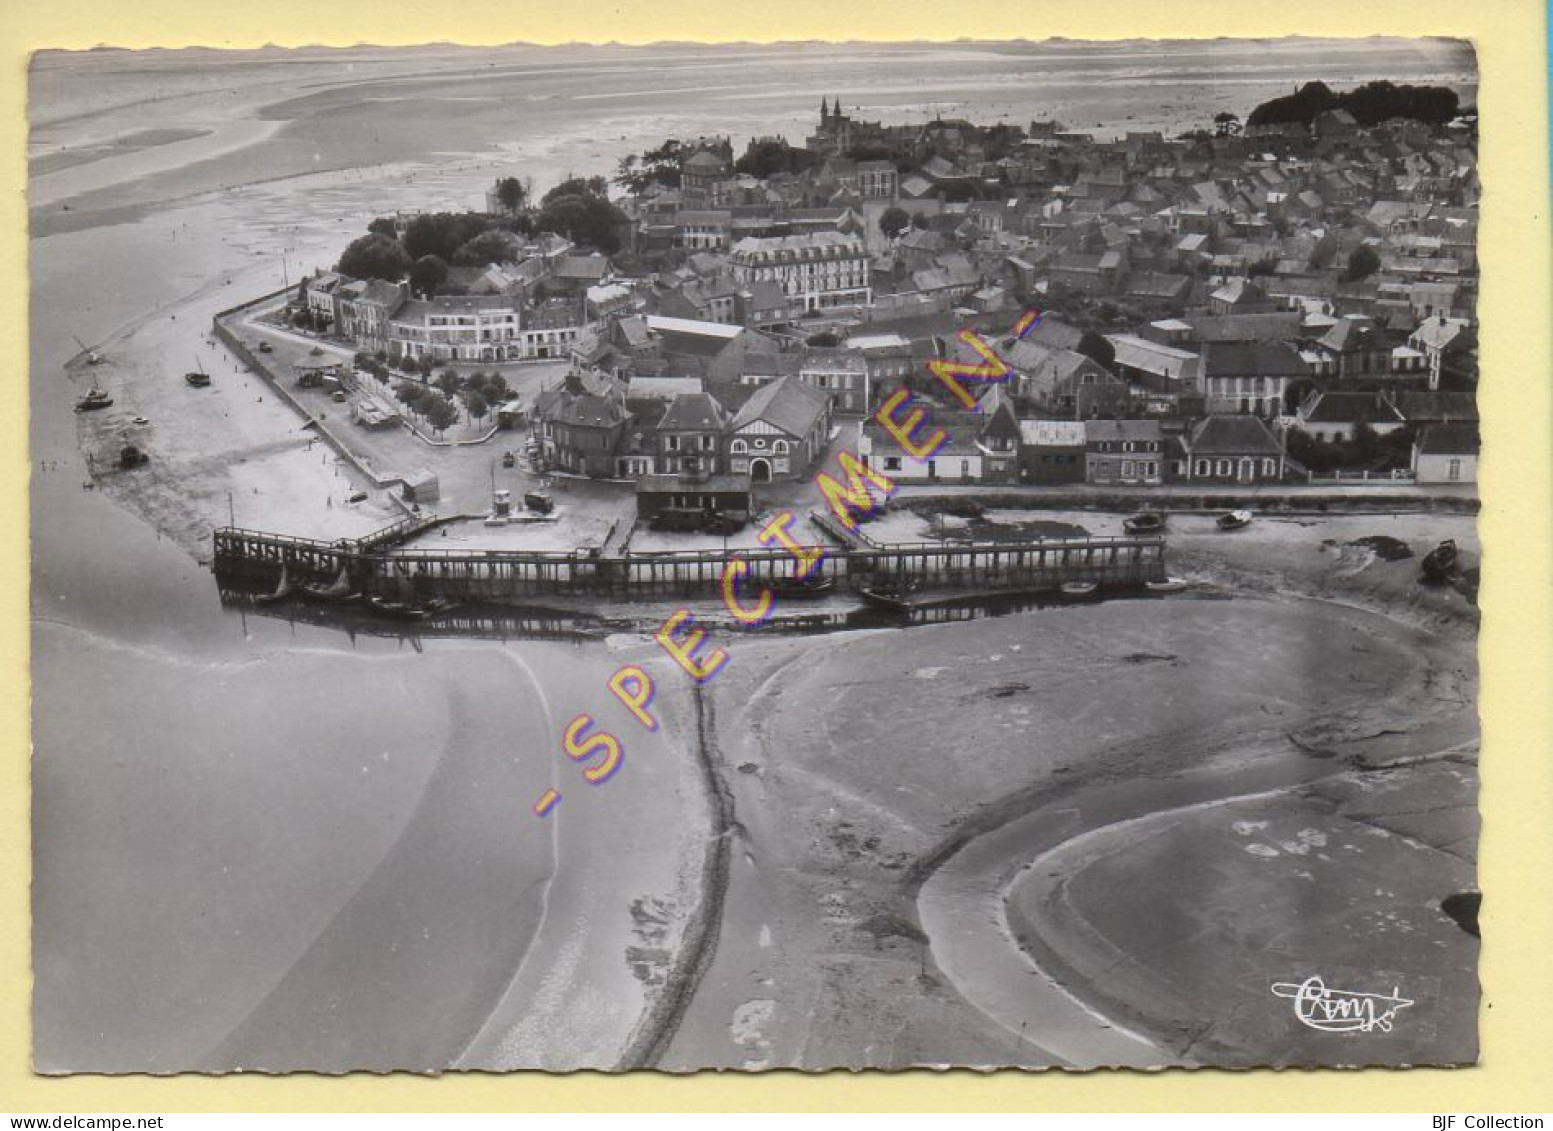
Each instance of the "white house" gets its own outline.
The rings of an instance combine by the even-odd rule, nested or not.
[[[1445,424],[1431,426],[1422,430],[1414,444],[1412,468],[1418,484],[1475,483],[1480,440],[1476,426],[1471,424]]]

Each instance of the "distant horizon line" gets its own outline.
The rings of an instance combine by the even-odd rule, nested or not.
[[[307,51],[338,52],[369,50],[392,51],[440,50],[485,51],[520,49],[616,48],[634,50],[669,47],[675,48],[888,47],[932,48],[1059,45],[1109,47],[1136,45],[1217,45],[1254,44],[1321,45],[1440,44],[1471,50],[1471,39],[1441,35],[1407,36],[1383,35],[1357,36],[1287,36],[1220,36],[1208,38],[1081,38],[1058,36],[1042,38],[1016,37],[997,39],[963,37],[954,39],[852,39],[702,40],[666,39],[635,42],[618,40],[593,41],[577,40],[550,42],[514,40],[496,44],[463,43],[446,39],[407,44],[377,43],[363,41],[347,44],[318,43],[286,44],[273,42],[243,46],[202,44],[132,47],[101,43],[88,47],[51,47],[35,49],[33,56],[115,53],[184,52],[206,51],[229,53],[265,51],[303,52]]]

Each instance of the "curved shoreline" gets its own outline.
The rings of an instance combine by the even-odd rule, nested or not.
[[[1289,733],[1290,748],[1236,751],[1233,761],[1120,781],[1103,778],[1083,784],[1043,781],[1000,799],[977,811],[908,868],[905,879],[936,964],[965,1000],[989,1020],[1023,1039],[1028,1017],[1014,1026],[1012,1012],[1033,1003],[1041,1009],[1040,1048],[1076,1068],[1115,1066],[1160,1068],[1198,1063],[1182,1058],[1196,1041],[1175,1052],[1166,1026],[1143,1010],[1120,1005],[1069,964],[1042,937],[1039,927],[1017,915],[1009,894],[1028,872],[1082,838],[1110,835],[1135,822],[1186,815],[1208,806],[1273,795],[1353,772],[1359,762],[1301,744]],[[1296,598],[1378,614],[1404,630],[1417,630],[1391,609],[1373,607],[1375,603],[1295,594]],[[1386,767],[1398,767],[1455,755],[1474,743],[1459,743],[1424,754],[1385,760]],[[963,923],[993,921],[999,939],[961,930]],[[1056,1041],[1050,1038],[1052,1016],[1059,1018]],[[1162,795],[1180,802],[1161,807]],[[1040,954],[1032,954],[1027,941],[1039,944]]]

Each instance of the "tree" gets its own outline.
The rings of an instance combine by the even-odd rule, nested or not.
[[[496,185],[496,194],[498,199],[505,208],[513,212],[519,211],[526,202],[528,194],[524,184],[515,177],[507,177],[499,180]]]
[[[1333,453],[1323,444],[1318,442],[1306,432],[1296,427],[1287,430],[1284,437],[1286,451],[1289,457],[1313,472],[1324,472],[1331,469]]]
[[[487,375],[483,388],[484,394],[491,403],[496,404],[505,400],[508,392],[507,380],[499,373],[493,372]]]
[[[913,212],[911,216],[912,227],[917,230],[929,230],[931,226],[931,220],[924,212]]]
[[[490,229],[476,236],[458,248],[453,257],[453,263],[460,266],[485,266],[498,263],[517,261],[522,255],[522,241],[511,232],[500,229]]]
[[[369,234],[380,234],[392,239],[397,239],[397,231],[394,219],[387,217],[379,217],[369,222],[367,230]]]
[[[353,241],[345,250],[337,266],[339,273],[355,278],[366,279],[381,279],[393,282],[403,279],[411,267],[410,257],[398,242],[380,234],[369,234]]]
[[[439,434],[458,420],[457,409],[445,395],[432,392],[424,398],[421,407],[421,412],[431,427]]]
[[[447,262],[435,255],[425,255],[415,260],[410,273],[410,281],[413,288],[424,297],[432,297],[447,279],[449,269]]]
[[[483,213],[466,212],[462,213],[426,213],[416,216],[406,227],[402,242],[407,253],[414,259],[433,254],[447,262],[454,262],[454,254],[459,248],[484,231],[502,225],[503,220]]]
[[[1109,369],[1115,359],[1115,349],[1108,339],[1093,330],[1084,332],[1075,351]]]
[[[464,399],[465,407],[470,419],[477,422],[484,418],[490,412],[490,405],[484,396],[478,391],[471,391]]]
[[[603,198],[607,196],[608,184],[602,176],[594,176],[589,178],[569,177],[547,192],[541,200],[541,206],[548,205],[554,201],[567,196],[591,196]]]
[[[1243,129],[1238,115],[1228,111],[1222,111],[1214,116],[1214,136],[1221,138],[1238,136]]]
[[[1361,419],[1355,425],[1352,440],[1352,448],[1357,461],[1364,466],[1372,464],[1381,452],[1380,438],[1373,426],[1367,420]]]
[[[626,222],[625,214],[600,195],[585,191],[556,196],[549,194],[537,220],[539,229],[564,235],[576,243],[595,247],[606,255],[615,253],[620,247],[618,228]]]
[[[457,392],[462,382],[459,375],[455,369],[448,367],[435,377],[434,385],[446,395],[451,395]]]
[[[613,184],[630,192],[633,196],[641,194],[653,181],[651,174],[639,165],[640,158],[635,154],[628,154],[617,162],[616,173],[612,180]]]
[[[879,219],[879,228],[886,237],[892,240],[899,238],[911,226],[912,220],[910,214],[898,206],[892,206],[884,210]]]
[[[1350,252],[1343,281],[1356,281],[1364,279],[1380,268],[1381,264],[1377,253],[1366,244],[1360,244]]]

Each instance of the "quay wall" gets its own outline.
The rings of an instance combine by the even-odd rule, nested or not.
[[[262,356],[253,351],[226,324],[226,319],[288,293],[293,288],[285,288],[256,298],[218,313],[213,317],[213,333],[243,364],[263,378],[275,394],[294,410],[323,441],[377,488],[390,490],[392,499],[402,508],[408,508],[401,495],[406,482],[401,476],[381,476],[356,455],[346,443],[337,437],[325,421],[317,417],[286,388],[280,376],[265,363]]]

